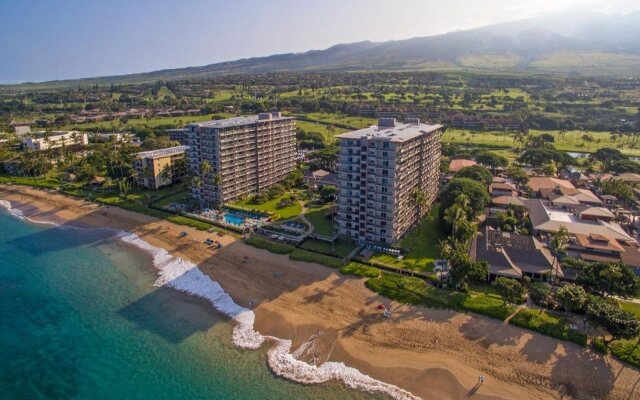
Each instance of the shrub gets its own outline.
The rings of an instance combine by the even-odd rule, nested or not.
[[[375,279],[370,279],[366,281],[366,286],[373,291],[386,297],[395,300],[405,303],[415,305],[424,303],[427,290],[425,282],[420,279],[411,277],[405,277],[385,272],[381,272],[380,276]]]
[[[561,319],[546,312],[528,309],[521,309],[514,317],[510,319],[509,323],[522,328],[528,329],[562,340],[572,341],[583,346],[587,344],[587,338],[586,334],[571,328]]]
[[[602,338],[594,338],[592,341],[592,348],[596,351],[603,354],[608,354],[609,352],[607,345]]]
[[[615,341],[609,344],[609,348],[612,354],[619,359],[628,363],[636,367],[640,367],[640,345],[638,342],[638,338],[631,340],[621,340]]]
[[[542,307],[549,308],[553,308],[553,303],[551,295],[551,287],[548,283],[542,282],[532,282],[529,287],[530,295],[531,298],[534,303]]]
[[[474,312],[494,318],[504,320],[516,310],[513,306],[504,305],[502,299],[496,296],[482,294],[478,295],[468,295],[461,303],[462,308]]]
[[[297,261],[302,261],[321,264],[322,265],[333,268],[338,268],[342,267],[344,263],[341,259],[325,255],[310,252],[298,249],[294,249],[289,255],[289,259]]]
[[[273,253],[280,254],[288,254],[292,252],[293,248],[284,244],[276,243],[260,237],[253,236],[245,240],[245,243],[254,247],[267,250]]]
[[[350,262],[350,263],[344,266],[340,270],[340,272],[346,275],[351,275],[370,278],[376,278],[380,276],[380,271],[376,268],[372,267],[362,264],[354,262]]]

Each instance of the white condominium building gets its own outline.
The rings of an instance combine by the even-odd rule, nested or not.
[[[409,119],[400,124],[393,118],[380,118],[378,125],[363,129],[338,135],[339,143],[338,213],[337,220],[339,234],[355,239],[362,243],[366,242],[388,244],[396,243],[427,213],[438,193],[438,182],[441,151],[440,144],[443,126],[422,124],[418,119]],[[426,203],[422,206],[417,206],[416,193],[422,193]]]
[[[188,125],[189,161],[189,168],[203,178],[200,186],[193,186],[193,196],[206,205],[220,204],[231,201],[241,196],[257,193],[281,181],[295,168],[296,144],[296,128],[294,118],[284,117],[279,112],[261,113],[262,114],[192,124]]]
[[[88,145],[88,134],[76,131],[55,131],[48,134],[43,132],[39,132],[37,137],[27,137],[23,138],[22,143],[31,150],[35,151],[39,151],[62,147],[65,146],[84,145],[84,146]]]

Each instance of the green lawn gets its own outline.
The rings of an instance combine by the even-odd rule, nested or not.
[[[621,308],[627,311],[629,311],[635,314],[638,319],[640,319],[640,304],[632,302],[621,300],[619,302]]]
[[[333,143],[335,139],[334,140],[334,136],[344,132],[347,130],[340,128],[334,128],[332,133],[328,128],[328,125],[300,120],[297,120],[296,123],[297,126],[302,129],[306,132],[315,132],[319,133],[323,136],[326,143]]]
[[[173,202],[177,202],[178,203],[186,201],[190,197],[190,193],[187,191],[180,191],[180,192],[170,195],[161,199],[157,201],[153,204],[155,207],[162,208],[169,205]]]
[[[319,122],[324,124],[333,125],[337,124],[354,129],[359,129],[371,126],[377,123],[377,119],[373,118],[356,116],[349,116],[344,114],[334,113],[309,113],[305,114],[300,114],[300,116],[310,120]]]
[[[292,202],[292,204],[282,208],[277,208],[281,200],[289,196],[286,192],[285,194],[273,200],[271,200],[261,204],[252,204],[248,199],[230,204],[229,205],[257,211],[277,214],[276,220],[284,220],[294,218],[300,215],[302,208],[298,201]]]
[[[34,178],[14,176],[8,176],[4,175],[0,177],[0,184],[12,184],[28,186],[34,187],[55,189],[60,186],[60,182],[57,178],[51,177],[46,177],[38,179]]]
[[[442,236],[438,218],[439,205],[436,203],[421,223],[419,227],[414,228],[399,244],[401,247],[410,249],[403,259],[399,260],[394,256],[383,254],[377,254],[372,257],[371,261],[409,270],[423,272],[428,271],[432,271],[434,265],[434,261],[440,257],[438,246]]]
[[[315,239],[309,238],[304,241],[301,245],[302,248],[313,250],[329,254],[333,254],[338,257],[345,257],[349,255],[357,246],[354,242],[341,238],[336,239],[333,244]]]
[[[628,137],[622,137],[616,136],[613,141],[609,132],[585,131],[567,131],[562,137],[559,131],[545,131],[531,130],[530,135],[539,135],[545,133],[552,134],[555,138],[554,145],[558,150],[578,152],[593,152],[602,147],[611,147],[616,148],[628,155],[640,156],[640,147],[630,141]],[[482,146],[503,147],[511,148],[515,146],[513,132],[493,131],[473,131],[462,129],[448,129],[443,136],[442,141],[447,142],[482,145]],[[584,142],[581,137],[586,134],[594,138],[592,143]]]
[[[314,228],[314,232],[320,235],[331,236],[336,232],[333,225],[333,221],[327,217],[329,214],[331,209],[331,205],[324,205],[319,207],[311,207],[305,215],[306,218],[313,224]]]
[[[232,114],[218,113],[215,114],[197,115],[187,115],[175,117],[171,116],[165,117],[141,118],[128,119],[127,124],[122,124],[120,120],[106,121],[102,121],[91,123],[73,124],[67,125],[62,128],[64,130],[78,129],[80,130],[94,128],[103,128],[109,130],[124,130],[128,127],[140,127],[145,126],[150,127],[154,127],[162,125],[168,125],[178,127],[189,123],[212,120],[214,116],[229,118]]]

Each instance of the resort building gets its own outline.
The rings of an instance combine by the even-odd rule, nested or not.
[[[204,205],[215,205],[225,203],[246,195],[258,193],[283,180],[296,167],[296,128],[294,118],[283,117],[279,111],[270,113],[197,123],[188,125],[189,149],[189,168],[201,176],[203,184],[193,187],[193,195]]]
[[[491,281],[498,277],[506,277],[521,279],[526,276],[532,279],[540,280],[551,274],[555,277],[563,278],[564,274],[560,265],[546,246],[535,237],[496,230],[487,225],[484,230],[474,236],[470,250],[470,256],[473,261],[487,261],[489,268],[487,278]]]
[[[136,173],[136,181],[138,186],[154,190],[179,182],[186,176],[186,156],[187,146],[178,146],[169,148],[148,151],[135,154],[133,162],[133,166]]]
[[[168,129],[167,132],[170,140],[179,142],[182,145],[188,145],[189,143],[189,129],[187,128],[177,128],[173,129]]]
[[[364,242],[388,244],[396,243],[426,214],[437,195],[440,158],[441,154],[440,141],[444,126],[423,124],[417,119],[410,119],[403,123],[399,123],[393,118],[380,118],[378,125],[356,131],[338,135],[339,143],[338,211],[337,222],[339,234]],[[416,204],[415,197],[418,190],[422,193],[425,201],[421,207]]]
[[[23,138],[22,142],[24,146],[33,151],[40,151],[67,146],[84,146],[88,145],[88,134],[76,131],[55,131],[48,134],[44,132],[39,132],[37,136]]]

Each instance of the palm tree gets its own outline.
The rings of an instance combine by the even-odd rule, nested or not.
[[[411,194],[411,201],[416,212],[416,220],[418,224],[418,237],[420,234],[420,230],[422,225],[421,220],[424,208],[427,204],[427,200],[423,191],[419,188],[415,188]]]
[[[550,271],[549,277],[551,279],[554,267],[556,267],[558,254],[565,252],[568,244],[569,238],[569,232],[565,226],[561,226],[556,232],[552,234],[551,240],[549,242],[549,247],[552,253],[553,257],[553,262],[551,266]],[[556,269],[556,279],[557,277],[557,267]]]
[[[162,169],[159,174],[160,179],[163,184],[168,181],[170,182],[168,183],[172,183],[172,169],[170,165],[171,164],[165,164],[165,165]]]

